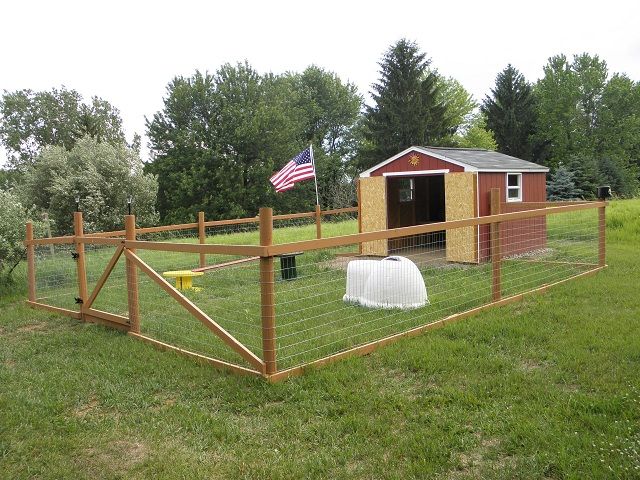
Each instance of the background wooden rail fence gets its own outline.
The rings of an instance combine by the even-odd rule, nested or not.
[[[171,231],[194,229],[198,228],[199,232],[204,228],[208,227],[240,225],[254,223],[258,224],[260,220],[259,216],[234,219],[205,221],[204,212],[198,212],[198,222],[192,223],[137,228],[138,235]],[[273,215],[273,220],[292,220],[304,218],[315,218],[316,225],[321,224],[321,218],[326,216],[343,214],[348,213],[359,213],[358,207],[350,207],[320,211],[320,207],[317,204],[315,212],[307,212],[288,214]],[[86,236],[97,237],[121,237],[126,234],[126,230],[117,230],[104,232],[87,233]],[[72,238],[70,237],[52,237],[55,238]],[[321,232],[318,230],[318,239]]]

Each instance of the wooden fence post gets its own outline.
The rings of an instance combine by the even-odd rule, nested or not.
[[[83,219],[82,212],[76,211],[74,214],[74,233],[75,237],[74,240],[76,244],[76,252],[77,256],[76,261],[79,297],[81,306],[80,310],[81,312],[81,317],[84,321],[84,305],[88,298],[85,259],[85,254],[84,243],[77,238],[84,236],[83,227]]]
[[[500,222],[492,222],[490,228],[491,253],[492,265],[492,298],[494,302],[501,299],[501,263],[500,240]],[[497,215],[501,213],[500,210],[501,196],[499,188],[492,188],[490,192],[490,215]]]
[[[138,288],[138,272],[135,263],[127,257],[126,262],[128,301],[128,306],[130,330],[135,333],[140,333],[139,301]],[[135,215],[126,215],[125,220],[126,240],[131,241],[136,241],[136,234]],[[129,249],[132,253],[136,253],[136,249]]]
[[[320,205],[316,205],[315,208],[315,212],[316,232],[316,238],[318,239],[322,238],[321,227],[321,210]]]
[[[277,372],[276,352],[275,309],[275,288],[274,257],[260,257],[261,312],[262,325],[263,359],[265,363],[266,374],[273,374]],[[273,215],[272,208],[260,208],[259,222],[260,230],[260,246],[269,246],[272,244],[273,232]]]
[[[358,177],[356,180],[357,208],[358,222],[358,233],[362,233],[362,221],[361,198],[361,187],[360,180]],[[358,242],[358,253],[362,255],[362,242]]]
[[[598,259],[598,263],[600,267],[606,266],[606,242],[605,244],[606,236],[606,217],[605,212],[606,206],[598,207],[599,229],[599,238]]]
[[[203,211],[198,212],[198,228],[199,244],[205,244],[206,239],[205,228],[204,221],[205,223],[205,216]],[[201,268],[206,266],[206,256],[204,253],[200,253],[199,265]]]
[[[29,301],[34,302],[36,299],[35,267],[35,249],[33,244],[27,244],[27,262],[28,284],[28,297]],[[26,240],[31,242],[34,238],[33,233],[33,225],[31,221],[26,223]]]

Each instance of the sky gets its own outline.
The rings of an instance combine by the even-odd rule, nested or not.
[[[146,146],[145,119],[161,109],[168,82],[176,75],[190,75],[196,70],[214,72],[223,64],[247,60],[260,73],[300,72],[312,63],[339,75],[342,80],[354,83],[367,101],[371,84],[379,78],[378,61],[390,45],[403,37],[416,42],[440,73],[458,79],[478,102],[492,89],[497,73],[511,62],[532,83],[542,75],[542,68],[550,56],[563,53],[569,56],[584,52],[598,55],[608,63],[610,73],[624,72],[635,80],[640,80],[640,2],[613,0],[605,2],[548,0],[534,1],[368,1],[204,1],[58,1],[0,0],[0,90],[46,90],[64,85],[81,93],[87,99],[96,94],[120,109],[127,138],[131,140],[135,132],[140,133]],[[7,158],[0,148],[0,165]]]

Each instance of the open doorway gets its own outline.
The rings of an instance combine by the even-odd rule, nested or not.
[[[387,228],[397,228],[445,221],[445,197],[444,174],[434,175],[387,177],[387,210],[388,214],[387,223]],[[445,231],[422,235],[398,238],[389,241],[389,251],[400,253],[400,251],[409,247],[443,247],[445,240]]]

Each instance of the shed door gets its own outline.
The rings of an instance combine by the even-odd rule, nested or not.
[[[447,221],[473,218],[477,216],[477,177],[475,173],[467,172],[445,174],[445,213]],[[477,226],[469,226],[446,231],[446,260],[452,262],[477,263]]]
[[[387,177],[387,211],[388,217],[387,224],[387,228],[391,229],[415,225],[416,223],[415,207],[416,203],[415,192],[415,178],[411,177]]]
[[[387,229],[387,207],[386,184],[386,178],[382,176],[368,177],[359,179],[359,190],[360,226],[361,232],[367,232],[383,230]],[[387,240],[377,240],[379,241],[365,242],[362,244],[361,253],[367,255],[373,255],[388,256]]]

